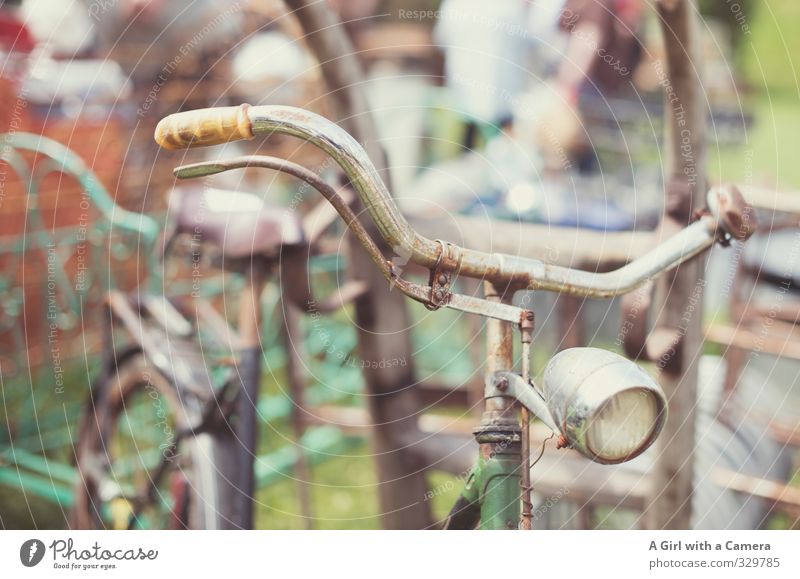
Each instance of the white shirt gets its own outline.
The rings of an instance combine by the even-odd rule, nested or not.
[[[441,7],[439,20],[435,32],[435,37],[445,53],[445,67],[446,83],[453,93],[454,105],[460,113],[472,117],[476,121],[490,123],[510,114],[515,103],[516,95],[527,86],[530,79],[525,67],[525,51],[531,36],[527,30],[526,7],[525,0],[445,0]]]

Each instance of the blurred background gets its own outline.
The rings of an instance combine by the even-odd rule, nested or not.
[[[0,372],[3,412],[0,421],[0,525],[4,528],[64,528],[75,477],[72,454],[80,410],[99,365],[101,303],[108,288],[131,290],[147,283],[155,270],[169,294],[192,294],[193,273],[185,255],[157,261],[141,237],[114,226],[117,207],[166,222],[176,165],[255,152],[294,159],[326,177],[335,174],[319,151],[284,138],[171,154],[159,150],[151,138],[157,121],[173,111],[239,104],[289,104],[331,116],[324,81],[297,22],[282,1],[26,0],[0,3],[0,118],[5,135],[0,172]],[[549,231],[543,250],[553,260],[580,267],[584,251],[610,232],[634,232],[628,243],[605,248],[629,255],[639,232],[651,232],[664,213],[663,152],[664,49],[656,15],[648,1],[607,1],[329,0],[326,4],[342,19],[365,73],[364,89],[388,160],[392,190],[405,213],[428,235],[468,245],[475,234],[503,237],[508,230],[532,244]],[[761,222],[787,233],[747,246],[712,250],[705,287],[707,338],[702,365],[694,525],[701,528],[792,528],[800,517],[798,441],[798,341],[788,311],[797,305],[794,294],[781,289],[786,278],[794,290],[797,255],[790,242],[796,231],[800,169],[794,147],[800,127],[800,88],[793,56],[800,54],[800,39],[791,33],[800,21],[800,5],[790,0],[701,1],[702,64],[709,117],[707,171],[709,183],[735,182],[749,198],[767,199]],[[286,352],[277,335],[281,304],[276,287],[265,292],[265,362],[257,528],[381,528],[378,486],[368,428],[343,419],[309,427],[303,438],[310,465],[310,505],[300,505],[295,470],[297,447],[284,388]],[[437,384],[421,416],[431,425],[474,420],[481,383],[481,321],[409,303],[415,378]],[[595,474],[558,461],[548,452],[542,462],[541,524],[550,527],[626,528],[639,525],[636,485],[652,458],[646,456],[620,471],[610,500],[570,487],[571,479]],[[329,317],[301,320],[309,402],[341,409],[366,407],[351,311]],[[619,302],[571,301],[538,294],[533,301],[537,316],[536,369],[558,350],[579,343],[619,349]],[[215,187],[253,192],[306,213],[319,200],[296,184],[272,174],[248,172],[214,179]],[[462,477],[434,470],[426,473],[434,522],[443,519],[459,491]],[[334,289],[347,265],[337,250],[343,227],[328,253],[310,264],[316,288]],[[202,293],[217,304],[235,299],[236,280],[203,262]],[[46,157],[65,158],[52,141],[70,150],[69,172],[48,167]],[[573,247],[557,240],[559,227],[586,233]],[[762,283],[769,266],[784,273],[775,284]],[[730,332],[751,323],[756,327],[743,337]],[[765,481],[781,485],[779,492],[764,492]],[[723,405],[736,420],[719,420]]]

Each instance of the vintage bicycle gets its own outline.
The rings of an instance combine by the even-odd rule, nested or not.
[[[305,222],[288,210],[266,205],[254,194],[209,188],[177,188],[171,192],[171,202],[161,244],[155,244],[161,259],[188,244],[193,277],[207,262],[212,268],[237,275],[243,282],[240,292],[233,282],[231,294],[238,294],[238,326],[234,329],[223,314],[199,289],[183,296],[168,296],[157,291],[158,282],[129,294],[112,290],[106,298],[103,320],[104,338],[101,367],[85,409],[76,445],[76,465],[80,475],[75,486],[71,525],[78,528],[193,528],[202,529],[253,528],[254,466],[257,443],[259,390],[262,377],[262,293],[271,284],[278,285],[283,296],[279,329],[284,346],[287,391],[295,403],[289,415],[296,443],[304,435],[304,422],[300,412],[306,383],[295,346],[299,341],[298,316],[301,309],[319,317],[345,306],[364,291],[360,281],[347,284],[326,300],[311,294],[307,266],[335,212],[312,210]],[[310,521],[309,469],[304,452],[298,453],[295,463],[301,507]],[[332,195],[337,192],[305,168],[276,160],[274,168],[305,179]]]
[[[535,415],[559,435],[559,446],[571,446],[593,461],[612,465],[633,459],[653,444],[666,420],[667,402],[658,384],[642,369],[619,355],[594,348],[573,348],[559,353],[547,364],[541,389],[531,381],[530,358],[534,325],[533,312],[510,302],[517,290],[541,290],[577,296],[610,297],[626,293],[708,250],[714,243],[748,239],[755,222],[741,218],[750,209],[734,187],[713,188],[707,195],[708,211],[698,214],[695,221],[656,248],[614,272],[596,273],[571,269],[511,255],[483,253],[418,235],[401,214],[363,148],[345,131],[321,116],[293,107],[244,105],[178,113],[161,120],[155,138],[162,147],[173,150],[278,134],[297,137],[321,149],[335,160],[362,201],[381,240],[430,272],[428,286],[404,279],[342,195],[309,170],[288,161],[265,156],[250,156],[178,167],[174,174],[184,180],[246,167],[271,169],[291,174],[317,189],[340,215],[390,285],[431,309],[447,308],[487,317],[484,412],[474,432],[479,448],[478,460],[444,526],[449,529],[529,529],[532,521],[530,473],[530,418]],[[205,392],[205,400],[178,380],[162,380],[158,388],[176,404],[182,429],[173,448],[206,446],[191,455],[211,462],[202,471],[215,474],[216,485],[201,485],[202,472],[194,472],[191,484],[182,484],[165,511],[171,517],[197,509],[208,517],[195,517],[195,525],[216,521],[250,521],[241,509],[248,509],[252,477],[252,424],[247,416],[252,410],[253,392],[242,382],[220,392]],[[154,502],[152,484],[130,497],[114,482],[108,460],[103,458],[104,442],[113,434],[113,407],[125,396],[128,377],[117,369],[98,411],[97,426],[89,436],[95,450],[81,471],[91,477],[95,493],[84,502],[96,513],[105,511],[116,499],[135,506]],[[273,255],[294,248],[292,229],[270,229],[274,219],[249,221],[254,242],[280,239],[280,247],[270,245]],[[484,281],[484,298],[455,293],[452,286],[459,275]],[[257,328],[258,316],[252,305],[259,288],[252,275],[248,284],[252,297],[241,311],[241,328]],[[186,476],[187,468],[164,459],[145,479],[160,481],[170,469]],[[513,366],[513,328],[517,328],[522,345],[521,369],[515,373]],[[247,369],[258,353],[250,340],[243,342],[240,357]],[[299,294],[307,296],[308,279],[301,278]],[[165,364],[158,369],[174,377],[175,369]],[[240,500],[217,498],[240,495]]]

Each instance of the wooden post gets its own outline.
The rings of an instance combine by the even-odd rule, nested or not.
[[[302,441],[306,430],[307,408],[304,394],[307,383],[303,362],[304,350],[301,354],[303,337],[300,330],[299,319],[300,313],[295,305],[281,297],[278,310],[283,316],[281,336],[286,357],[285,371],[289,386],[288,391],[292,406],[290,416],[295,449],[297,455],[294,470],[295,483],[298,495],[299,513],[303,520],[303,527],[309,530],[313,528],[313,515],[311,491],[311,470]]]
[[[677,328],[682,339],[659,360],[660,381],[669,400],[669,419],[661,435],[657,459],[653,470],[652,495],[645,510],[645,524],[651,529],[687,529],[691,525],[695,438],[695,414],[698,380],[698,365],[702,349],[702,307],[704,258],[698,258],[683,265],[659,282],[656,303],[661,305],[659,323],[671,328]],[[660,0],[657,6],[664,38],[666,61],[659,73],[665,93],[665,181],[667,189],[667,215],[661,229],[666,233],[688,223],[694,210],[705,205],[706,111],[701,72],[702,58],[696,6],[692,0]]]
[[[356,322],[358,326],[358,352],[365,366],[363,370],[372,422],[372,440],[379,482],[379,493],[383,527],[390,529],[422,529],[431,524],[424,465],[402,441],[404,436],[415,430],[419,407],[415,391],[412,387],[414,376],[409,332],[410,324],[404,296],[400,291],[391,291],[372,261],[358,243],[352,243],[350,275],[366,282],[370,290],[356,302]],[[324,3],[314,0],[285,0],[306,33],[305,40],[318,61],[329,92],[328,96],[341,125],[364,147],[372,161],[387,181],[386,162],[362,87],[364,81],[361,67],[342,25]]]

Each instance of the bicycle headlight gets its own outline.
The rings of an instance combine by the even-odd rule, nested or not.
[[[573,348],[563,351],[552,358],[545,369],[543,389],[547,407],[554,421],[571,446],[594,461],[606,464],[621,463],[638,456],[655,441],[667,418],[667,400],[659,385],[637,365],[617,354],[596,348]]]

